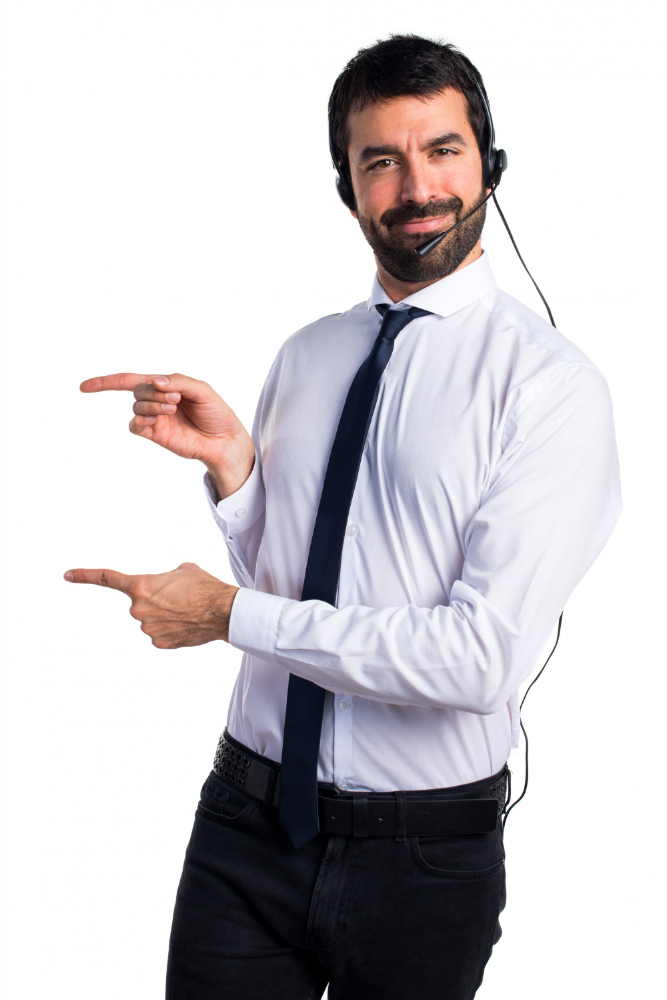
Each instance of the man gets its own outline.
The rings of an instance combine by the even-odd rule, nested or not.
[[[227,543],[238,589],[189,564],[156,576],[128,577],[110,570],[73,570],[66,578],[120,588],[132,598],[131,613],[160,649],[224,639],[245,652],[213,771],[204,785],[176,903],[168,973],[168,1000],[317,998],[329,983],[330,1000],[472,998],[500,931],[498,917],[505,901],[502,831],[507,756],[519,737],[518,687],[531,672],[569,594],[603,547],[621,509],[609,390],[595,365],[548,323],[497,289],[481,241],[485,207],[469,215],[492,191],[482,163],[490,142],[480,74],[456,49],[411,36],[391,38],[357,54],[337,80],[331,110],[333,147],[352,212],[376,255],[377,275],[368,301],[297,332],[280,350],[263,388],[252,437],[210,385],[184,376],[114,375],[83,382],[82,390],[132,389],[136,400],[130,431],[205,465],[209,502]],[[423,259],[414,249],[464,219]]]

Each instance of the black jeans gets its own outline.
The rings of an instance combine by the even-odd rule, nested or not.
[[[261,803],[211,773],[203,787],[176,901],[167,974],[167,1000],[315,1000],[329,984],[329,1000],[469,1000],[476,993],[493,946],[500,937],[499,914],[505,903],[504,852],[500,824],[490,833],[397,840],[390,837],[359,838],[321,834],[296,852],[278,824],[277,809],[263,811]]]

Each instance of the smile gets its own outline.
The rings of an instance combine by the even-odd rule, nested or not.
[[[443,225],[450,216],[440,216],[414,220],[409,222],[398,225],[398,228],[407,233],[412,233],[427,232],[438,228]]]

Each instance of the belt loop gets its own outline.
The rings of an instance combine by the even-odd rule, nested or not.
[[[262,806],[262,812],[268,812],[273,807],[276,783],[279,772],[278,768],[271,767],[269,770],[269,775],[267,779],[267,783]]]
[[[404,790],[395,790],[396,804],[396,842],[404,842],[406,839],[406,794]]]
[[[366,795],[354,795],[353,799],[353,837],[368,837],[368,799]]]

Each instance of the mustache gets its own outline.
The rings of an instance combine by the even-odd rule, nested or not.
[[[388,209],[381,215],[379,222],[387,228],[417,220],[432,217],[445,216],[453,213],[457,219],[463,207],[463,202],[459,197],[453,196],[448,199],[428,203],[422,207],[408,205],[404,205]]]

